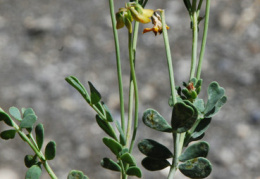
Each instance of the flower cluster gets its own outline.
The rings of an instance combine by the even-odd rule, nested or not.
[[[125,8],[120,8],[118,12],[116,14],[116,18],[117,22],[116,27],[118,29],[122,28],[125,26],[127,27],[130,33],[132,33],[132,21],[135,20],[142,23],[147,23],[151,22],[150,17],[153,15],[154,11],[150,9],[144,9],[140,4],[136,3],[126,3],[126,4]]]

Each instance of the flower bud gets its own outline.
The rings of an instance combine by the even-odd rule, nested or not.
[[[124,23],[127,28],[130,34],[131,32],[132,34],[132,21],[131,16],[124,16]]]
[[[120,11],[122,12],[117,12],[116,15],[116,22],[117,20],[116,28],[118,29],[123,28],[125,24],[124,23],[124,12]]]

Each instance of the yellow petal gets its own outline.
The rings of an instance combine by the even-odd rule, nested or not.
[[[135,20],[140,22],[143,23],[149,23],[151,20],[146,16],[137,12],[132,6],[130,9],[132,16]]]
[[[149,9],[143,9],[143,14],[147,17],[151,17],[153,15],[154,11],[155,10]]]

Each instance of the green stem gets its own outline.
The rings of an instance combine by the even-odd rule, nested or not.
[[[176,99],[175,88],[174,75],[172,61],[170,47],[168,37],[165,20],[165,15],[164,10],[161,10],[161,14],[163,29],[163,34],[165,46],[167,59],[169,73],[169,77],[170,81],[173,106],[177,101]],[[173,132],[172,135],[173,135],[174,143],[174,154],[173,163],[172,163],[168,177],[168,179],[172,179],[177,169],[178,164],[179,148],[179,144],[180,146],[179,140],[180,134]]]
[[[128,121],[127,125],[126,142],[128,147],[129,145],[130,139],[132,126],[132,122],[133,116],[132,118],[133,110],[133,102],[134,88],[132,74],[132,70],[130,70],[130,78],[129,89],[129,93],[128,110]],[[131,61],[133,61],[133,50],[132,42],[133,44],[132,37],[132,33],[129,32],[128,35],[128,43],[129,57],[129,61],[131,66]]]
[[[172,61],[170,47],[168,37],[166,26],[165,19],[165,14],[164,10],[161,10],[161,14],[163,30],[163,34],[165,47],[167,60],[168,66],[169,75],[171,90],[172,98],[173,102],[173,106],[177,101],[176,98],[175,90],[175,86],[174,75]]]
[[[192,24],[193,35],[192,50],[191,68],[190,73],[190,78],[191,80],[194,76],[195,78],[195,73],[197,57],[197,50],[198,34],[198,21],[196,8],[197,0],[193,0],[192,3],[192,22],[193,26]]]
[[[178,164],[179,148],[180,134],[175,132],[173,132],[174,151],[174,155],[173,162],[171,166],[169,174],[167,179],[173,179],[174,176],[176,171],[177,171]]]
[[[127,135],[127,145],[129,145],[131,132],[132,122],[133,107],[134,89],[134,84],[132,76],[132,72],[131,70],[130,77],[129,92],[129,96],[128,113],[128,117],[127,132],[126,137]],[[131,61],[135,61],[136,49],[137,44],[138,30],[139,26],[139,22],[135,21],[135,23],[133,36],[133,38],[131,33],[127,34],[129,35],[128,43],[129,53],[129,60]]]
[[[47,162],[44,155],[42,153],[38,148],[37,145],[33,139],[33,144],[31,141],[24,132],[22,132],[17,124],[13,121],[11,122],[13,122],[13,126],[17,132],[18,132],[20,137],[26,142],[28,143],[28,144],[32,149],[41,161],[41,162],[49,175],[52,179],[57,179],[57,177]],[[30,133],[29,137],[31,135]]]
[[[198,66],[196,79],[200,79],[202,64],[204,57],[206,44],[208,29],[209,20],[210,8],[210,0],[206,0],[206,7],[204,29],[202,41],[199,60]]]
[[[125,168],[123,163],[122,160],[119,160],[119,163],[121,167],[121,179],[127,179],[127,176],[125,172]]]
[[[136,21],[135,24],[133,36],[133,54],[132,52],[133,57],[129,59],[133,59],[130,62],[131,73],[133,81],[135,98],[135,109],[134,126],[132,136],[131,142],[129,150],[130,154],[132,152],[136,136],[138,125],[138,112],[139,102],[138,89],[136,76],[135,71],[136,52],[137,41],[139,26],[139,22]]]
[[[200,0],[199,3],[197,10],[197,18],[199,18],[200,11],[203,1],[204,0]]]
[[[124,96],[123,92],[122,77],[120,55],[120,49],[119,44],[118,35],[116,27],[116,20],[114,10],[114,4],[113,0],[109,0],[110,12],[112,24],[113,30],[114,38],[116,53],[117,68],[117,72],[119,88],[120,107],[121,121],[121,127],[123,131],[124,132],[125,132],[125,128],[124,109]]]

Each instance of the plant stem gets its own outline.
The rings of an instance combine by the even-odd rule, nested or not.
[[[174,148],[174,155],[173,162],[171,166],[169,174],[167,179],[173,179],[174,175],[177,170],[178,163],[179,149],[179,144],[180,134],[175,132],[173,132],[173,136]]]
[[[204,0],[200,0],[199,3],[197,10],[197,17],[199,18],[200,11],[203,1]]]
[[[170,83],[171,87],[172,100],[173,105],[177,102],[176,98],[175,89],[174,75],[172,61],[171,55],[169,42],[168,37],[165,20],[165,14],[164,10],[161,10],[161,16],[163,28],[163,34],[165,46],[167,59],[169,74]],[[177,169],[178,164],[179,148],[180,148],[179,145],[180,145],[179,140],[180,134],[173,132],[172,135],[173,135],[174,143],[174,154],[173,163],[172,163],[168,177],[168,179],[172,179]]]
[[[47,162],[44,155],[42,153],[38,148],[34,140],[33,138],[33,143],[31,141],[24,132],[22,132],[17,124],[13,121],[11,122],[13,122],[13,126],[17,132],[18,132],[20,137],[26,142],[28,143],[28,144],[32,149],[41,161],[41,162],[49,175],[52,179],[58,179],[57,177]],[[29,136],[31,136],[32,139],[31,133]],[[35,144],[33,144],[34,142]]]
[[[130,154],[132,152],[136,136],[138,125],[138,112],[139,102],[138,89],[136,76],[135,71],[136,52],[137,41],[139,26],[139,22],[136,21],[135,24],[133,37],[133,41],[132,48],[133,52],[132,54],[133,56],[131,61],[130,62],[131,73],[133,81],[135,98],[135,110],[134,125],[131,142],[129,150]]]
[[[190,74],[190,78],[191,80],[194,76],[195,78],[195,73],[197,57],[197,50],[198,34],[198,23],[197,12],[196,8],[197,0],[193,0],[192,3],[192,27],[193,35],[192,50],[191,67]]]
[[[208,29],[209,20],[210,8],[210,0],[206,0],[206,12],[205,16],[204,29],[202,41],[199,60],[198,66],[196,79],[200,79],[202,64],[204,57],[206,44]]]
[[[119,88],[120,107],[121,121],[121,127],[123,131],[124,132],[125,132],[125,128],[124,109],[124,96],[123,92],[122,77],[120,55],[120,49],[119,44],[118,35],[116,27],[116,20],[114,10],[114,4],[113,0],[109,0],[110,12],[112,24],[114,37],[115,47],[116,53],[117,71],[118,80]]]
[[[173,105],[175,104],[177,100],[176,101],[175,86],[174,75],[172,61],[170,48],[168,36],[166,27],[165,18],[165,14],[164,10],[161,10],[161,14],[163,30],[163,34],[165,47],[167,60],[168,66],[169,75],[171,90],[172,99]]]
[[[127,125],[126,142],[128,147],[129,145],[130,139],[132,126],[132,122],[133,116],[132,118],[133,110],[133,102],[134,88],[132,74],[132,70],[131,70],[130,71],[130,78],[129,89],[129,93],[128,110],[128,121]],[[131,66],[131,61],[133,60],[133,50],[132,42],[133,44],[132,37],[132,33],[129,32],[128,35],[128,43],[129,57],[129,61]],[[130,66],[130,70],[131,68]]]

